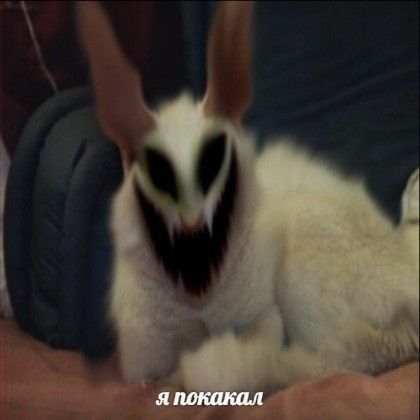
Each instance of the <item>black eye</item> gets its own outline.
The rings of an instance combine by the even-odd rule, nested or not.
[[[198,178],[200,186],[204,193],[207,193],[220,170],[223,162],[226,146],[226,134],[222,133],[207,141],[200,155],[198,166]]]
[[[175,176],[174,171],[170,163],[167,158],[160,153],[154,150],[150,149],[146,149],[145,154],[147,165],[148,170],[150,178],[155,187],[162,191],[168,193],[175,201],[178,197],[178,193],[176,185]]]

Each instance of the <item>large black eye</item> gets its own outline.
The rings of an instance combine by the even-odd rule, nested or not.
[[[145,150],[145,154],[146,162],[150,178],[155,187],[164,192],[169,194],[176,201],[178,197],[178,193],[176,184],[174,171],[171,164],[165,156],[158,152],[149,148]]]
[[[207,193],[219,172],[223,162],[226,146],[226,134],[222,133],[206,141],[200,156],[198,164],[198,179],[200,186],[204,193]]]

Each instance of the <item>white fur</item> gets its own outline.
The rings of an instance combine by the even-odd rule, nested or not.
[[[240,330],[247,326],[274,302],[273,266],[269,265],[269,256],[262,258],[261,245],[253,235],[254,212],[257,198],[253,166],[253,150],[251,140],[227,123],[225,128],[230,129],[236,148],[241,175],[239,179],[239,193],[233,216],[229,242],[224,263],[207,302],[191,302],[184,290],[175,288],[168,275],[153,254],[133,189],[133,180],[139,176],[137,167],[133,166],[114,200],[112,223],[116,250],[114,278],[111,295],[112,314],[117,327],[120,352],[124,376],[128,381],[150,376],[161,377],[174,369],[182,345],[178,336],[183,332],[185,324],[201,324],[207,332],[216,333],[232,328]],[[159,128],[163,126],[173,141],[190,145],[192,136],[200,140],[210,122],[203,117],[200,108],[188,97],[182,96],[169,107],[165,106],[157,111],[157,121],[162,122],[151,136],[158,139]],[[182,113],[182,125],[178,118]],[[190,155],[191,149],[183,152]]]
[[[254,180],[252,160],[253,155],[248,138],[235,137],[243,172],[242,189],[225,267],[209,301],[201,307],[191,306],[181,291],[176,290],[153,256],[141,223],[131,180],[137,174],[134,167],[114,201],[114,233],[117,247],[116,270],[112,296],[113,313],[117,323],[123,371],[126,379],[133,380],[149,376],[161,377],[173,369],[183,346],[178,340],[186,324],[195,324],[200,330],[199,341],[206,335],[233,329],[241,331],[276,303],[282,316],[279,322],[263,328],[263,332],[243,341],[229,333],[206,344],[198,353],[185,355],[181,364],[181,381],[187,389],[244,389],[285,385],[305,377],[313,377],[330,371],[348,368],[372,371],[415,357],[419,344],[410,345],[414,333],[410,330],[401,340],[402,354],[381,356],[357,349],[346,355],[343,343],[358,342],[358,332],[369,341],[393,340],[384,336],[404,308],[413,308],[414,317],[418,312],[418,272],[410,254],[411,250],[400,227],[396,228],[380,211],[360,182],[345,180],[325,165],[285,142],[269,146],[257,159]],[[196,136],[200,138],[202,123],[199,109],[184,96],[172,107],[188,108],[174,111],[166,107],[158,113],[158,121],[163,120],[174,139],[185,136],[184,127],[196,127]],[[289,338],[300,346],[296,352],[280,351],[282,322]],[[315,357],[312,353],[325,348],[326,355],[337,349],[330,358]],[[190,121],[179,127],[176,115],[180,113]],[[271,364],[280,356],[282,370],[276,369]],[[409,317],[407,325],[415,325],[413,318]],[[243,345],[243,356],[238,349]],[[265,356],[272,351],[271,359]]]
[[[418,264],[418,212],[411,217],[412,224],[408,228],[404,211],[400,226],[395,227],[380,211],[359,182],[343,179],[326,165],[297,150],[288,143],[270,145],[257,160],[257,177],[261,185],[263,198],[259,207],[254,235],[264,237],[266,250],[278,249],[277,261],[279,274],[276,283],[276,301],[281,312],[286,334],[293,344],[291,348],[282,348],[264,337],[265,331],[250,341],[230,333],[209,341],[197,352],[184,354],[176,378],[185,389],[210,391],[231,390],[267,390],[289,385],[303,379],[315,378],[335,371],[354,370],[375,373],[418,358],[419,277]],[[414,195],[410,200],[415,201],[415,181],[410,180],[405,194]]]
[[[151,112],[145,104],[137,72],[124,57],[107,17],[96,3],[80,2],[81,34],[87,50],[97,101],[98,115],[104,131],[118,143],[129,171],[113,203],[112,228],[116,252],[111,293],[111,314],[117,329],[119,350],[124,379],[131,381],[152,377],[162,378],[174,371],[169,378],[189,390],[256,390],[273,389],[306,379],[345,369],[375,372],[418,358],[418,265],[418,217],[413,219],[413,180],[409,183],[403,203],[403,220],[397,228],[381,213],[360,182],[343,179],[323,162],[313,159],[284,140],[270,146],[255,160],[251,139],[238,124],[251,98],[251,32],[252,2],[222,2],[217,11],[208,46],[208,87],[202,103],[197,104],[186,94]],[[238,165],[238,186],[224,260],[218,274],[212,273],[211,287],[202,299],[194,299],[182,287],[174,285],[154,254],[134,189],[134,182],[161,213],[170,229],[177,229],[201,217],[209,224],[226,179],[228,156],[207,197],[195,186],[197,155],[207,134],[213,130],[227,133],[229,147],[236,149]],[[141,161],[141,147],[154,147],[169,157],[177,174],[180,199],[176,201],[154,188]],[[293,344],[286,349],[284,337]],[[181,353],[179,368],[175,370]]]

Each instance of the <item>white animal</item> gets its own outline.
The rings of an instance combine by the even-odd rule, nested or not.
[[[175,370],[171,378],[188,390],[268,390],[347,368],[374,373],[418,358],[418,257],[413,250],[417,237],[409,227],[395,227],[381,212],[359,182],[344,179],[322,162],[313,159],[286,142],[276,142],[256,157],[251,136],[241,127],[240,121],[251,100],[251,38],[252,2],[224,2],[218,9],[208,45],[208,86],[203,101],[197,104],[186,93],[152,111],[144,103],[139,75],[124,56],[107,18],[95,2],[79,2],[79,13],[81,34],[88,56],[99,118],[105,132],[118,143],[124,157],[126,177],[113,202],[112,227],[116,252],[111,298],[111,313],[117,329],[119,353],[124,380],[135,381],[148,377],[163,378]],[[285,347],[285,335],[292,345]]]

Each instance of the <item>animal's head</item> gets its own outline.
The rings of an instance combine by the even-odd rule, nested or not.
[[[197,104],[186,94],[152,111],[146,104],[142,92],[140,76],[123,54],[108,19],[99,5],[94,2],[80,2],[78,6],[82,39],[87,52],[96,99],[96,109],[103,130],[119,146],[139,204],[139,216],[145,222],[154,250],[175,283],[180,285],[190,295],[198,298],[206,295],[223,262],[231,230],[232,216],[239,201],[241,175],[249,169],[242,149],[249,147],[241,137],[240,121],[251,100],[251,19],[253,6],[251,2],[224,2],[218,9],[208,42],[208,56],[207,89],[202,101]]]

